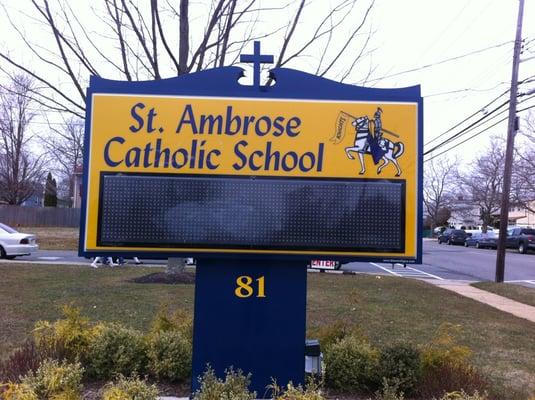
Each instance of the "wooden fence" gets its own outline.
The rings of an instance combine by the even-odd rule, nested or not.
[[[28,226],[73,227],[79,227],[80,219],[80,209],[76,208],[37,207],[24,207],[18,206],[0,205],[0,222],[14,227],[21,226]]]

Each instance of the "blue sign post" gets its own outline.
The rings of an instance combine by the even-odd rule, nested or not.
[[[197,377],[202,375],[208,364],[220,375],[230,366],[251,374],[251,389],[257,392],[258,398],[269,398],[266,388],[275,378],[279,384],[285,384],[291,381],[296,384],[302,384],[304,380],[304,363],[306,316],[306,262],[279,262],[267,260],[255,260],[232,259],[223,261],[199,261],[196,274],[193,365],[193,376],[192,389],[199,389]]]

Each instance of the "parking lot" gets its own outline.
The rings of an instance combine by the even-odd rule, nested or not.
[[[438,244],[436,240],[425,239],[423,245],[423,264],[409,265],[405,268],[399,265],[372,263],[351,263],[344,266],[344,270],[372,273],[388,273],[394,275],[430,279],[445,279],[475,281],[494,280],[495,274],[496,250],[470,248],[461,246],[455,245]],[[515,250],[508,250],[506,254],[505,281],[524,284],[535,288],[535,251],[527,254],[520,254]]]

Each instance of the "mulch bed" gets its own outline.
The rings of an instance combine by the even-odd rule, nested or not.
[[[169,273],[161,272],[153,273],[132,279],[131,281],[137,283],[146,283],[169,284],[193,284],[195,281],[195,274],[192,272],[183,271],[185,272],[173,273]]]

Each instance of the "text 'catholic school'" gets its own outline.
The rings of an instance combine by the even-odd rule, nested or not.
[[[297,151],[288,147],[288,140],[284,146],[279,143],[283,138],[293,140],[301,136],[302,120],[297,116],[240,115],[233,110],[233,106],[227,105],[223,114],[205,114],[197,111],[193,104],[187,104],[177,112],[176,122],[172,123],[173,130],[158,124],[158,112],[154,107],[148,109],[144,103],[138,102],[130,108],[131,123],[123,134],[119,133],[106,142],[103,155],[105,163],[110,167],[172,169],[217,170],[223,161],[230,160],[231,168],[237,171],[279,171],[322,172],[324,159],[324,144],[311,141],[309,149]],[[224,154],[220,143],[232,141],[232,155]],[[131,144],[129,138],[145,135],[148,140],[141,145],[137,139],[135,145]],[[168,129],[173,138],[165,137]]]

